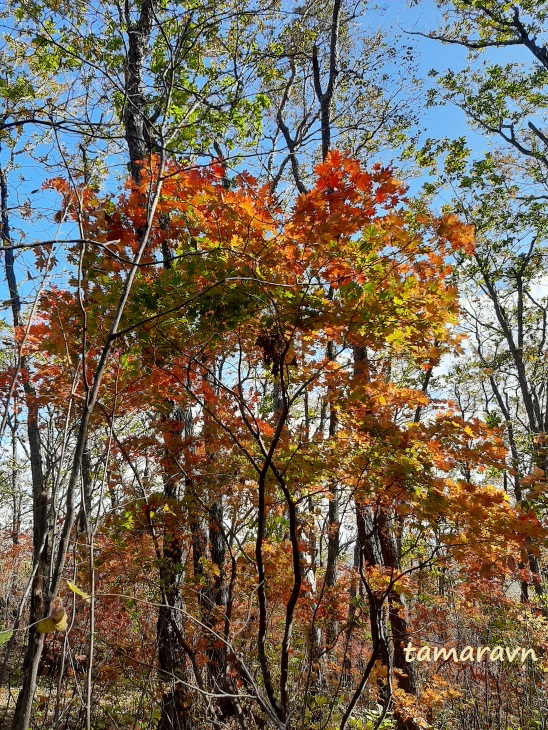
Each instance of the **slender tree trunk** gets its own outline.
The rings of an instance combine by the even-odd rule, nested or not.
[[[334,595],[334,591],[337,581],[337,573],[340,550],[340,525],[339,502],[339,491],[337,485],[333,484],[329,502],[327,526],[328,524],[328,538],[325,583],[327,591],[327,596],[331,606]],[[331,610],[329,618],[326,624],[326,642],[327,648],[333,647],[337,640],[339,632],[337,618]]]
[[[92,504],[92,486],[91,463],[91,454],[87,443],[82,458],[82,488],[81,505],[78,520],[78,528],[81,533],[85,533],[91,516]]]
[[[182,561],[183,546],[181,536],[177,526],[168,522],[164,527],[163,536],[162,557],[159,573],[162,601],[157,620],[157,641],[160,672],[159,676],[163,689],[161,703],[161,712],[158,730],[191,730],[192,720],[190,711],[191,703],[186,686],[178,680],[188,681],[185,651],[180,643],[177,631],[184,635],[183,615],[184,603],[180,589],[183,574]],[[178,483],[181,477],[177,462],[183,449],[182,435],[186,425],[187,436],[192,424],[191,415],[178,411],[167,418],[165,439],[166,451],[164,463],[164,494],[167,500],[178,500]]]
[[[356,504],[356,512],[361,558],[371,566],[380,566],[390,569],[395,576],[401,571],[401,547],[398,535],[399,524],[396,515],[388,508],[379,505],[374,511],[371,507]],[[404,600],[396,588],[392,588],[388,596],[388,619],[390,623],[393,643],[393,652],[392,663],[395,669],[400,670],[398,674],[398,685],[409,694],[416,694],[416,677],[413,665],[405,660],[404,649],[408,642],[408,635]],[[363,376],[366,365],[366,353],[363,348],[355,347],[354,352],[354,377]],[[411,719],[404,719],[396,712],[397,730],[418,730],[418,725]],[[379,658],[390,672],[390,658],[388,644],[379,647]],[[390,690],[389,682],[380,690],[385,693]]]
[[[48,554],[48,494],[44,478],[39,426],[38,406],[35,388],[30,378],[28,357],[21,353],[19,360],[27,412],[27,433],[29,446],[32,482],[33,526],[33,575],[30,606],[29,623],[33,624],[44,616],[44,591],[47,584],[49,563]],[[27,730],[29,725],[39,663],[44,637],[36,632],[35,627],[31,626],[28,637],[28,643],[23,665],[23,684],[17,701],[12,728],[16,730]],[[7,180],[4,169],[0,167],[0,188],[1,234],[4,251],[5,272],[9,290],[14,329],[21,327],[21,302],[14,269],[14,251],[8,248],[12,244],[9,225]]]
[[[326,561],[325,584],[329,604],[331,607],[334,596],[334,590],[337,582],[338,564],[340,549],[340,539],[339,488],[335,480],[332,480],[329,500],[327,526],[328,530],[327,561]],[[326,633],[325,640],[327,649],[333,647],[337,641],[339,632],[337,619],[332,609],[330,610],[326,626]],[[328,393],[329,411],[329,417],[328,438],[333,441],[337,431],[338,422],[335,403],[336,399],[334,392],[331,388]],[[334,343],[329,341],[327,347],[327,356],[330,360],[334,360],[336,356]],[[331,287],[329,293],[331,299],[334,295]]]
[[[390,658],[389,653],[383,602],[380,597],[373,592],[365,580],[361,580],[360,585],[364,588],[368,598],[372,643],[372,652],[361,678],[342,717],[338,730],[345,730],[356,705],[359,700],[368,681],[375,663],[378,659],[390,669]],[[357,560],[360,574],[363,579],[364,569],[371,546],[368,541],[367,522],[364,511],[356,504],[358,556]],[[381,694],[383,694],[383,700],[388,701],[387,693],[390,689],[389,685],[381,688]]]
[[[389,609],[388,613],[392,632],[393,644],[393,662],[394,668],[400,670],[398,677],[399,686],[410,694],[416,694],[416,678],[413,664],[407,662],[403,651],[409,640],[405,615],[405,603],[403,598],[394,587],[388,597]],[[400,545],[397,535],[397,518],[386,510],[380,508],[377,522],[379,531],[379,540],[383,557],[383,566],[390,569],[396,574],[401,571],[400,558],[401,552]]]
[[[206,517],[207,521],[208,553],[212,567],[211,575],[206,576],[207,588],[204,594],[202,618],[207,626],[228,641],[228,636],[223,636],[230,627],[226,620],[227,613],[228,591],[226,579],[226,537],[223,524],[224,512],[222,491],[215,475],[217,458],[213,445],[216,426],[209,409],[215,409],[214,398],[216,394],[215,377],[216,363],[208,363],[207,359],[203,361],[206,368],[204,376],[204,401],[207,390],[212,395],[203,413],[203,439],[209,483],[202,490],[203,496],[207,501]],[[207,652],[208,662],[207,666],[210,684],[213,692],[231,694],[227,676],[228,662],[228,645],[212,634],[209,638]],[[223,718],[232,717],[238,713],[234,700],[228,697],[218,699],[218,705]],[[209,364],[213,370],[213,374],[206,369]]]
[[[123,283],[119,298],[110,325],[109,332],[104,342],[80,416],[72,461],[66,491],[66,512],[58,543],[53,569],[44,603],[44,613],[51,609],[58,592],[76,517],[75,496],[81,472],[82,463],[90,421],[95,408],[111,352],[114,346],[124,311],[130,295],[136,274],[150,236],[154,214],[160,197],[161,181],[157,178],[147,211],[147,223],[138,236],[138,247]],[[38,519],[38,526],[47,525],[47,506],[48,502],[43,477],[40,484],[39,477],[42,473],[36,399],[32,385],[27,377],[24,382],[26,392],[28,396],[29,426],[29,443],[31,451],[31,462],[35,503],[35,520]],[[22,690],[18,698],[13,726],[13,730],[28,730],[28,722],[31,712],[31,705],[36,682],[36,673],[43,644],[41,639],[29,642],[27,669],[24,677]],[[160,176],[163,166],[163,157],[160,157]],[[36,572],[36,580],[40,580],[40,571]],[[43,544],[45,550],[46,530]],[[42,552],[39,557],[45,559]]]
[[[509,317],[502,302],[494,280],[486,262],[476,253],[476,260],[479,265],[487,293],[493,305],[496,317],[508,346],[514,365],[522,401],[527,417],[527,428],[531,436],[535,437],[545,432],[545,427],[548,423],[548,410],[543,414],[539,406],[534,387],[528,379],[524,356],[524,320],[523,316],[524,298],[523,276],[521,272],[516,273],[517,315],[517,332],[514,334]],[[533,450],[533,463],[548,473],[548,460],[545,449],[535,446]],[[511,428],[509,414],[494,380],[491,376],[491,381],[497,401]],[[540,566],[537,558],[532,550],[528,550],[528,559],[529,567],[533,574],[540,575]],[[528,601],[529,588],[527,582],[521,581],[521,596],[523,601]],[[539,580],[534,582],[534,590],[537,595],[544,595],[543,583]]]
[[[331,149],[332,103],[338,74],[339,38],[341,0],[334,0],[332,8],[328,75],[326,87],[322,87],[317,45],[312,48],[314,89],[320,107],[322,158],[324,162]],[[328,594],[332,592],[336,585],[340,543],[339,491],[337,484],[333,482],[329,500],[328,517],[328,548],[325,581]],[[326,625],[326,641],[327,647],[333,646],[337,641],[338,633],[338,623],[334,615],[330,615]],[[329,438],[334,438],[337,428],[337,418],[335,406],[335,397],[333,393],[328,393],[329,407]],[[329,341],[327,347],[327,356],[330,360],[334,360],[336,355],[334,343]],[[329,298],[333,298],[334,292],[330,286]]]
[[[357,574],[359,573],[360,559],[360,549],[358,537],[354,545],[353,574],[350,585],[347,621],[347,627],[345,639],[345,651],[343,659],[343,683],[345,688],[349,688],[352,684],[353,668],[353,645],[353,632],[356,615],[356,600],[358,593],[358,581]]]

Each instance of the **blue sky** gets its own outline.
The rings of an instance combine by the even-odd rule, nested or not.
[[[414,46],[418,68],[418,77],[425,82],[425,90],[434,83],[428,76],[428,71],[433,68],[441,72],[448,69],[460,70],[467,65],[467,54],[465,49],[454,45],[443,45],[439,42],[407,34],[406,31],[418,31],[426,33],[438,27],[441,15],[434,1],[428,0],[410,8],[404,0],[393,0],[368,11],[363,21],[364,32],[373,32],[379,28],[384,29],[388,36],[399,36],[399,42]],[[485,137],[474,132],[467,123],[464,113],[454,105],[428,108],[424,105],[420,110],[420,125],[426,129],[422,137],[440,138],[445,137],[453,138],[465,136],[475,155],[480,155],[488,148],[490,141]],[[28,197],[37,209],[53,212],[59,208],[59,197],[53,192],[44,192],[39,190],[43,181],[48,175],[27,158],[20,156],[17,161],[22,167],[10,176],[11,193],[11,206],[21,205]],[[43,240],[54,237],[57,227],[52,224],[50,216],[40,218],[33,214],[31,219],[21,224],[29,240]],[[512,59],[526,58],[520,49],[497,49],[484,54],[484,58],[491,56],[502,62]],[[24,256],[20,256],[18,262],[18,273],[22,281],[22,291],[29,295],[36,282],[23,282],[27,277],[27,271],[33,275],[32,267],[27,267]],[[436,200],[437,204],[450,202],[450,191],[441,190]],[[8,299],[6,287],[0,284],[0,299]],[[419,188],[420,182],[416,181],[411,183],[411,192]],[[74,235],[69,226],[64,226],[65,236]],[[6,162],[6,150],[1,153],[2,162]],[[42,151],[47,159],[49,152],[46,148]],[[14,226],[18,223],[14,214]]]

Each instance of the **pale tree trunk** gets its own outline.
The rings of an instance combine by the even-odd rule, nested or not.
[[[325,584],[329,605],[337,582],[338,563],[340,551],[340,518],[339,509],[340,491],[336,481],[332,478],[329,499],[327,526],[328,531],[327,542],[327,554],[325,578]],[[327,652],[337,643],[339,631],[337,618],[330,609],[326,625],[325,640]],[[332,389],[329,389],[328,395],[329,407],[328,439],[333,440],[337,431],[338,421],[336,411],[336,397]],[[327,347],[327,357],[332,361],[336,358],[336,353],[334,343],[330,340]],[[330,287],[329,296],[333,297],[333,291]]]
[[[353,560],[353,573],[350,585],[347,618],[347,627],[345,637],[345,646],[342,669],[343,673],[343,684],[346,689],[350,687],[352,683],[353,663],[353,634],[356,618],[356,599],[358,595],[358,585],[362,582],[358,579],[360,564],[360,548],[359,541],[357,538],[354,545]]]

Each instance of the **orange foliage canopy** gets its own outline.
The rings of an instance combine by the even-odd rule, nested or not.
[[[316,169],[316,184],[285,213],[266,188],[244,173],[228,187],[218,164],[202,170],[184,168],[171,160],[162,171],[162,188],[148,247],[121,328],[95,420],[147,409],[160,417],[175,404],[185,408],[199,406],[214,412],[218,427],[208,431],[209,448],[229,451],[248,477],[261,459],[257,443],[268,445],[274,435],[275,419],[255,413],[261,397],[257,379],[267,374],[282,387],[289,409],[276,451],[279,467],[288,470],[297,493],[302,494],[334,476],[365,503],[392,503],[415,524],[447,518],[453,526],[442,539],[462,549],[476,543],[478,551],[493,551],[540,529],[534,518],[515,513],[499,490],[455,479],[454,472],[460,465],[479,473],[502,463],[504,452],[499,434],[477,421],[466,423],[441,402],[433,406],[438,413],[414,424],[412,414],[430,403],[420,386],[421,372],[437,364],[444,353],[459,352],[459,337],[453,329],[458,319],[458,294],[452,283],[451,253],[473,251],[473,231],[453,215],[437,218],[408,207],[404,188],[386,167],[365,171],[359,162],[335,150]],[[49,181],[62,195],[70,215],[81,224],[87,243],[69,248],[68,259],[81,267],[65,290],[51,289],[42,296],[41,322],[33,327],[29,341],[49,359],[36,375],[42,400],[66,405],[71,388],[83,396],[85,384],[73,385],[73,373],[84,347],[86,372],[90,373],[106,336],[123,277],[146,221],[147,194],[159,171],[153,158],[138,188],[131,180],[119,201],[101,198],[87,188],[70,192],[63,180]],[[336,442],[327,444],[320,433],[303,435],[302,398],[316,395],[328,388],[337,405],[338,431]],[[169,445],[169,435],[157,420],[158,436],[149,434],[147,444]],[[227,377],[212,384],[211,362],[225,361]],[[198,464],[205,444],[185,456]],[[325,355],[329,341],[336,350],[335,358]],[[358,367],[353,355],[363,353]]]
[[[86,240],[67,250],[74,274],[65,289],[51,289],[43,294],[39,322],[33,326],[26,345],[41,353],[43,366],[34,374],[42,402],[64,413],[70,402],[77,412],[106,337],[123,281],[145,226],[148,191],[161,173],[161,193],[148,246],[124,313],[92,423],[98,438],[102,427],[133,417],[147,420],[146,431],[128,428],[112,445],[113,473],[124,483],[124,461],[148,463],[144,511],[130,517],[135,530],[162,523],[167,531],[187,533],[192,508],[160,495],[160,475],[192,485],[204,505],[223,499],[237,532],[246,511],[266,510],[263,554],[267,595],[272,612],[287,610],[292,586],[299,589],[296,621],[305,637],[313,614],[318,625],[333,612],[312,608],[308,568],[317,532],[313,509],[306,512],[304,504],[324,510],[335,485],[355,508],[386,509],[397,516],[398,529],[417,549],[412,560],[455,561],[478,581],[496,573],[503,576],[516,572],[515,554],[544,536],[535,516],[510,505],[504,493],[486,482],[487,469],[503,467],[505,454],[499,432],[476,420],[464,421],[447,402],[431,401],[422,388],[424,375],[447,354],[459,354],[458,293],[452,282],[452,254],[473,252],[473,231],[454,216],[435,217],[409,206],[404,188],[387,169],[376,165],[368,172],[357,161],[334,151],[317,167],[314,188],[298,197],[289,212],[249,175],[241,175],[228,186],[220,168],[188,169],[171,160],[160,173],[154,159],[137,187],[131,181],[117,202],[84,188],[74,194],[59,180],[50,182],[64,197],[64,206],[80,224]],[[237,562],[234,595],[253,595],[255,575],[247,562]],[[298,534],[291,546],[282,528],[288,507],[299,513]],[[330,599],[342,615],[351,580],[341,575],[342,592]],[[376,566],[368,574],[372,584],[386,585],[395,575]],[[327,400],[336,416],[336,433],[327,439],[325,409]],[[244,627],[247,605],[244,600],[231,614],[235,627]],[[189,582],[187,610],[192,612],[198,583]],[[194,428],[175,423],[174,413],[186,413]],[[258,498],[261,480],[268,471],[264,495]],[[296,548],[301,558],[289,559]]]

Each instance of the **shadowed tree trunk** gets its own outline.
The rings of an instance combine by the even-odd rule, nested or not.
[[[174,525],[166,525],[163,537],[162,558],[159,570],[160,585],[163,599],[158,613],[157,626],[158,659],[160,668],[159,677],[164,687],[161,702],[161,715],[157,730],[189,730],[192,726],[190,709],[191,703],[187,689],[179,680],[188,681],[185,651],[179,637],[184,636],[183,615],[184,603],[180,590],[183,574],[181,537]],[[122,118],[129,155],[131,176],[138,185],[141,180],[141,163],[151,151],[150,131],[143,85],[145,60],[148,55],[155,14],[158,6],[157,0],[143,0],[137,21],[133,23],[127,13],[128,40],[126,70],[125,104]],[[183,450],[183,431],[186,438],[192,436],[192,415],[178,410],[167,417],[166,432],[167,436],[166,453],[164,464],[164,494],[167,499],[179,500],[178,485],[181,475],[177,462]],[[170,253],[166,242],[163,248],[163,265],[166,270],[171,268]],[[196,542],[201,542],[197,537],[192,520],[190,524],[194,551]]]
[[[356,512],[360,555],[362,560],[361,569],[366,565],[388,568],[396,576],[401,570],[400,562],[401,550],[398,534],[397,516],[388,508],[381,505],[373,507],[356,503]],[[405,616],[405,607],[403,599],[395,587],[388,594],[388,619],[390,623],[393,643],[392,665],[398,671],[398,686],[410,694],[416,694],[416,678],[413,665],[405,660],[404,648],[408,642],[407,624]],[[354,347],[354,376],[363,376],[366,366],[366,351],[360,347]],[[404,719],[395,712],[398,730],[418,730],[418,725],[411,719]],[[388,642],[381,642],[379,649],[379,659],[390,670],[390,658]],[[385,695],[390,689],[386,684],[380,691]]]
[[[192,723],[190,709],[191,703],[187,688],[180,680],[188,681],[185,651],[180,641],[180,635],[184,635],[183,611],[185,607],[180,588],[183,576],[182,557],[183,545],[179,527],[168,512],[163,534],[162,560],[159,568],[162,603],[158,613],[157,630],[158,660],[160,668],[159,677],[163,687],[161,703],[161,715],[157,730],[190,730]],[[185,413],[178,409],[167,417],[165,438],[166,448],[164,463],[164,495],[167,500],[179,500],[178,487],[181,475],[178,463],[183,447],[182,434],[186,431],[186,436],[191,436],[192,424],[191,414]]]
[[[203,486],[201,500],[206,499],[206,517],[204,521],[204,537],[207,533],[207,546],[206,555],[211,562],[212,570],[205,576],[206,582],[205,590],[200,592],[202,616],[205,625],[225,640],[226,618],[228,595],[225,564],[226,556],[226,537],[223,526],[224,514],[222,487],[216,475],[217,471],[216,465],[217,457],[213,446],[216,424],[209,409],[214,411],[216,367],[215,362],[211,363],[212,372],[208,368],[209,363],[205,359],[206,370],[204,376],[204,400],[206,404],[203,413],[203,439],[209,484]],[[212,634],[208,639],[208,647],[206,652],[208,658],[207,669],[212,692],[231,694],[227,673],[227,662],[228,650],[226,642]],[[223,719],[238,714],[234,701],[228,697],[221,697],[217,701]],[[207,393],[212,394],[208,402]]]
[[[143,88],[144,68],[144,63],[149,51],[149,47],[155,14],[159,3],[155,0],[143,0],[138,20],[132,23],[129,11],[130,6],[126,5],[127,47],[125,98],[123,121],[130,160],[130,170],[132,178],[136,183],[140,183],[141,173],[141,164],[145,159],[151,148],[149,122],[146,110],[146,102]]]

